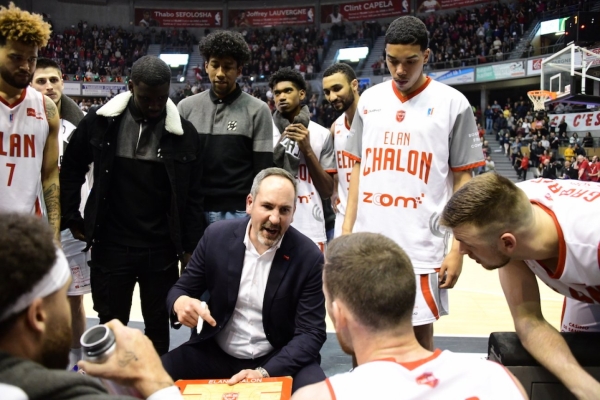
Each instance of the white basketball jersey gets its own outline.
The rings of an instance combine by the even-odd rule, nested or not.
[[[325,229],[325,225],[323,207],[321,198],[311,178],[304,156],[300,151],[297,142],[291,151],[295,154],[299,156],[299,161],[298,174],[296,178],[297,186],[297,195],[296,210],[291,225],[316,243],[324,243],[327,241]],[[311,120],[308,127],[310,134],[310,143],[314,153],[318,157],[321,167],[328,173],[336,173],[334,154],[334,149],[330,131]],[[273,141],[276,147],[278,145],[281,135],[275,124],[273,130],[274,136]]]
[[[23,92],[19,101],[10,106],[0,97],[0,211],[33,214],[41,214],[41,209],[38,196],[42,191],[41,173],[44,148],[49,132],[49,125],[46,117],[44,100],[43,96],[29,85]]]
[[[351,128],[345,153],[360,163],[359,196],[357,206],[357,215],[353,231],[380,233],[392,239],[406,251],[417,274],[433,273],[441,265],[444,255],[446,236],[439,227],[440,214],[453,192],[453,172],[465,171],[485,164],[480,140],[471,106],[463,95],[453,88],[428,78],[426,82],[416,91],[405,97],[397,89],[393,81],[384,82],[366,90],[361,96]]]
[[[350,127],[348,124],[345,114],[343,114],[334,122],[334,145],[338,179],[338,185],[337,189],[338,193],[338,201],[337,205],[338,213],[344,216],[346,210],[349,186],[351,173],[356,160],[349,157],[343,153],[345,151],[348,137],[350,132]]]
[[[559,258],[556,270],[553,274],[544,267],[543,263],[535,260],[524,260],[530,269],[545,283],[558,292],[566,296],[582,302],[600,304],[600,183],[584,181],[564,180],[535,179],[520,183],[516,185],[525,192],[532,203],[538,205],[552,217],[556,225],[559,238]]]
[[[371,399],[385,399],[389,398],[407,400],[417,399],[440,400],[455,399],[502,400],[523,399],[518,387],[503,366],[493,362],[447,351],[437,350],[431,357],[418,361],[407,363],[398,363],[391,359],[371,362],[359,366],[350,372],[336,375],[327,379],[332,398],[338,400]]]

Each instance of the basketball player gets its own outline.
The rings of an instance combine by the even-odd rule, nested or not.
[[[357,233],[335,238],[328,248],[323,273],[323,286],[328,314],[332,319],[340,345],[345,352],[357,355],[358,366],[350,372],[339,374],[329,378],[325,381],[302,388],[293,395],[292,400],[339,400],[396,398],[403,399],[518,399],[527,398],[522,387],[510,373],[499,364],[470,356],[438,350],[433,352],[423,348],[415,338],[411,322],[416,289],[411,262],[406,253],[392,240],[379,234],[369,233]]]
[[[67,293],[71,307],[72,325],[72,338],[69,369],[73,367],[82,357],[80,339],[86,327],[86,318],[83,303],[83,295],[91,292],[90,279],[90,272],[88,263],[90,259],[89,252],[83,252],[86,246],[85,242],[73,237],[70,229],[63,229],[61,233],[61,245],[71,269],[72,280]],[[63,94],[64,84],[60,67],[57,63],[50,59],[38,58],[31,86],[51,99],[57,107],[60,118],[59,143],[59,169],[64,149],[68,143],[73,132],[84,114],[75,102]],[[86,180],[81,190],[82,200],[80,210],[82,213],[91,187],[92,171],[87,174]]]
[[[335,184],[332,199],[332,205],[336,213],[334,237],[340,236],[345,215],[350,177],[355,160],[343,155],[350,129],[359,100],[358,87],[358,81],[352,68],[344,63],[336,63],[326,69],[323,75],[323,90],[326,98],[332,105],[335,110],[342,113],[330,128],[331,134],[334,141],[335,159],[337,167],[337,173],[334,177]]]
[[[285,154],[287,165],[297,165],[297,170],[292,174],[296,176],[297,184],[297,207],[292,226],[315,242],[323,252],[327,241],[325,226],[323,207],[321,198],[328,198],[332,196],[334,185],[333,176],[336,172],[333,143],[330,131],[308,118],[308,107],[300,103],[305,99],[307,86],[305,80],[298,71],[287,68],[282,68],[270,76],[269,85],[273,93],[277,110],[273,115],[274,127],[273,142],[275,147],[282,146]],[[297,121],[304,116],[308,122],[307,126]],[[273,153],[279,153],[277,147]]]
[[[445,203],[455,191],[472,177],[472,169],[485,165],[481,144],[471,106],[461,93],[424,75],[423,68],[429,57],[428,32],[423,22],[413,16],[403,16],[390,23],[385,37],[386,63],[393,79],[368,89],[361,95],[348,140],[345,154],[356,161],[352,171],[346,214],[342,230],[344,234],[364,231],[381,233],[391,238],[406,250],[413,264],[417,281],[417,296],[413,317],[416,336],[423,347],[433,350],[433,322],[447,313],[447,291],[441,290],[454,287],[462,268],[462,256],[454,244],[446,255],[447,236],[439,230],[437,221]]]
[[[58,138],[59,116],[54,102],[29,86],[36,64],[39,46],[45,46],[50,36],[50,25],[44,21],[40,15],[21,10],[10,3],[9,7],[0,7],[0,211],[9,212],[16,212],[41,215],[41,204],[38,196],[42,192],[47,211],[48,220],[54,231],[56,240],[60,240],[60,202],[58,168]]]
[[[571,180],[534,179],[516,184],[498,174],[484,174],[473,179],[453,195],[443,211],[441,223],[451,229],[459,242],[461,253],[466,254],[487,269],[499,269],[500,281],[513,318],[516,331],[525,349],[564,384],[579,399],[600,399],[600,384],[579,366],[562,337],[544,318],[541,311],[539,290],[536,276],[553,289],[567,297],[561,327],[563,331],[600,332],[600,255],[598,251],[600,242],[600,184]]]

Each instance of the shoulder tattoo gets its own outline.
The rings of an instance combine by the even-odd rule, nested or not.
[[[54,102],[49,98],[45,96],[44,95],[45,105],[45,110],[48,120],[54,119],[58,112],[57,108]]]

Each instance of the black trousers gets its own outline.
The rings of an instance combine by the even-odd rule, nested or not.
[[[90,273],[92,297],[94,304],[94,310],[98,312],[100,323],[105,323],[113,319],[119,319],[125,326],[129,321],[130,312],[135,284],[139,282],[141,303],[141,308],[145,326],[145,333],[152,342],[157,352],[161,355],[167,353],[169,348],[169,316],[166,307],[166,299],[168,292],[178,278],[178,258],[172,245],[160,247],[144,248],[125,246],[113,243],[95,243],[91,249]]]
[[[254,369],[263,365],[271,356],[267,355],[253,359],[239,359],[231,356],[223,351],[214,339],[208,339],[202,342],[191,344],[187,342],[161,357],[163,366],[175,381],[181,379],[228,379],[244,369]],[[304,386],[323,381],[326,377],[317,360],[299,370],[293,377],[292,392]]]

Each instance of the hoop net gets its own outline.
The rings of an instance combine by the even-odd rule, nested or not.
[[[557,93],[544,90],[535,90],[533,91],[528,91],[528,96],[532,102],[534,106],[534,110],[537,111],[541,110],[545,110],[545,102],[550,99],[555,99]]]

